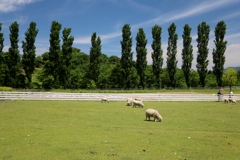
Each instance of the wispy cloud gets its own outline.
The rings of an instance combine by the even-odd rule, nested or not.
[[[240,16],[240,12],[235,12],[237,13],[230,14],[222,17],[222,19],[226,20],[231,19],[237,17],[239,17]]]
[[[28,4],[33,3],[38,1],[40,0],[0,0],[0,12],[5,12],[3,13],[12,12],[16,10],[22,6]]]
[[[102,44],[103,43],[108,40],[114,38],[121,36],[123,34],[120,32],[115,32],[113,33],[101,35],[96,35],[99,36],[100,36],[101,40]],[[75,38],[74,43],[77,44],[91,44],[91,36],[85,36],[87,37],[83,37]]]
[[[238,38],[239,40],[240,36],[240,33],[235,34],[227,35],[225,39],[228,39],[226,40],[230,39],[234,39]]]
[[[144,22],[132,25],[131,26],[132,31],[136,30],[141,27],[147,27],[155,25],[153,24],[157,24],[161,25],[167,23],[171,21],[176,21],[182,19],[186,19],[186,18],[202,14],[222,7],[237,2],[237,0],[221,0],[217,1],[205,1],[199,4],[195,4],[189,7],[190,8],[185,8],[184,10],[167,13]],[[114,38],[121,36],[121,31],[117,31],[119,32],[110,33],[105,35],[100,35],[100,36],[102,40]],[[90,44],[90,37],[84,37],[82,38],[77,38],[75,41],[75,43],[82,44]],[[143,8],[145,6],[143,6],[132,0],[128,0],[128,2],[137,7]]]
[[[82,37],[74,38],[74,44],[90,44],[91,42],[91,36],[85,36],[87,37]]]
[[[147,26],[154,24],[163,24],[168,22],[175,21],[182,19],[184,19],[190,17],[208,12],[224,6],[229,5],[238,1],[234,0],[220,0],[218,1],[207,1],[200,4],[194,4],[194,6],[190,6],[189,8],[186,8],[182,11],[176,11],[169,13],[164,14],[160,16],[144,22],[139,24],[133,25],[133,28],[137,28]]]
[[[131,0],[127,0],[128,5],[129,5],[144,12],[145,11],[147,11],[159,13],[159,10],[155,8],[148,6],[144,4],[144,5],[138,2],[139,1]]]

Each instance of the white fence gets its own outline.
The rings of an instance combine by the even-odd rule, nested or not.
[[[100,101],[103,97],[107,98],[111,101],[126,101],[127,98],[140,98],[145,101],[217,101],[218,99],[217,95],[215,94],[200,94],[190,93],[192,94],[185,93],[177,94],[155,93],[142,93],[136,94],[132,93],[124,94],[99,93],[70,93],[48,92],[0,92],[0,100],[98,100]],[[234,95],[234,99],[239,100],[240,100],[240,95]],[[221,99],[228,98],[228,95],[223,95],[222,94]]]

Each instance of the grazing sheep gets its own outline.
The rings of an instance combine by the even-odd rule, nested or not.
[[[232,100],[232,103],[235,104],[237,103],[236,100]]]
[[[127,98],[127,106],[132,106],[133,99],[131,98]]]
[[[142,101],[141,98],[135,98],[135,100],[140,101]]]
[[[139,108],[142,107],[143,109],[144,105],[142,102],[143,101],[139,101],[135,100],[133,102],[133,107],[134,107],[138,106]]]
[[[234,98],[230,98],[228,99],[230,104],[231,102],[232,104],[233,99]]]
[[[225,98],[227,99],[224,99],[224,102],[227,103],[229,102],[229,99]]]
[[[101,102],[104,102],[107,103],[105,102],[109,103],[109,100],[107,98],[103,98],[102,97]]]
[[[162,117],[157,110],[153,109],[147,109],[146,112],[146,120],[150,120],[150,117],[153,117],[155,122],[158,120],[160,122],[161,122],[163,118]]]

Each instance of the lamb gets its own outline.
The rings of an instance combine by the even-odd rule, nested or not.
[[[105,102],[109,103],[109,100],[107,98],[103,98],[102,97],[101,102],[104,102],[107,103]]]
[[[144,105],[142,102],[142,101],[133,100],[133,107],[137,107],[135,106],[142,107],[143,109]]]
[[[127,98],[127,106],[131,106],[132,105],[133,99],[131,98]]]
[[[227,99],[224,99],[225,104],[226,103],[229,103],[229,99],[225,98]]]
[[[236,104],[236,100],[232,100],[232,103],[235,104]]]
[[[153,109],[147,109],[146,112],[146,121],[147,119],[150,120],[150,117],[153,117],[155,122],[158,120],[160,122],[161,122],[163,118],[162,117],[157,110]]]

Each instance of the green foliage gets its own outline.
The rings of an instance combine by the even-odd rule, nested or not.
[[[89,80],[87,84],[87,89],[96,89],[97,87],[94,81],[93,80]]]
[[[73,48],[73,52],[71,57],[70,66],[70,88],[74,89],[78,89],[83,88],[81,89],[87,88],[87,72],[89,68],[89,55],[86,54],[82,52],[78,49],[77,48]]]
[[[3,38],[4,34],[2,32],[1,34],[2,27],[2,23],[0,23],[0,67],[3,62],[3,55],[4,41],[4,36]]]
[[[114,65],[110,63],[109,62],[108,57],[104,54],[103,53],[100,57],[101,64],[100,67],[100,73],[98,79],[99,87],[100,89],[104,89],[111,88],[111,83],[110,79],[111,73],[113,69],[113,67]]]
[[[222,79],[224,85],[227,86],[229,86],[230,88],[231,91],[231,87],[234,86],[236,84],[237,80],[237,76],[238,74],[236,70],[232,68],[227,68],[226,73],[225,71],[225,75],[224,73]]]
[[[121,50],[121,61],[120,59],[121,70],[122,76],[118,78],[120,78],[122,82],[122,87],[126,89],[129,88],[130,88],[130,83],[131,79],[130,78],[131,70],[133,66],[133,58],[132,45],[131,28],[129,24],[125,24],[122,29],[122,33]]]
[[[0,91],[11,91],[14,90],[10,87],[8,87],[0,86]]]
[[[183,70],[179,69],[176,70],[175,79],[175,83],[177,88],[186,88],[187,86],[185,81],[184,76]]]
[[[36,29],[36,24],[35,22],[31,22],[27,31],[26,33],[25,31],[25,41],[22,41],[23,54],[22,61],[21,61],[23,66],[24,72],[25,70],[25,75],[28,81],[28,87],[30,87],[32,82],[32,75],[34,71],[35,67],[35,63],[36,51],[35,43],[36,37],[38,33],[38,29]]]
[[[213,54],[213,61],[214,65],[213,68],[213,72],[216,77],[216,81],[217,81],[219,87],[222,87],[223,82],[222,81],[222,77],[224,69],[225,59],[224,52],[225,54],[226,49],[227,41],[224,40],[224,39],[226,32],[226,25],[224,21],[220,21],[215,28],[215,39],[214,41],[216,49],[213,49],[212,56]]]
[[[167,68],[169,79],[169,86],[176,88],[176,83],[175,76],[177,69],[177,65],[178,61],[176,60],[177,50],[177,42],[178,36],[176,32],[176,26],[173,22],[168,29],[169,36],[168,40],[167,55]]]
[[[10,32],[9,36],[10,40],[10,47],[8,53],[9,54],[5,57],[7,58],[6,62],[9,72],[9,86],[14,87],[19,87],[17,86],[18,82],[16,81],[18,81],[17,77],[20,73],[20,56],[18,48],[18,44],[19,38],[18,40],[19,34],[19,25],[15,20],[15,22],[11,24],[9,28]]]
[[[122,77],[121,79],[122,74],[121,65],[120,67],[120,62],[118,63],[114,66],[113,66],[112,70],[110,74],[109,80],[111,81],[111,88],[121,88],[123,82],[122,81]]]
[[[147,48],[146,50],[147,41],[146,36],[144,32],[143,28],[139,28],[139,30],[136,37],[136,50],[137,54],[136,65],[137,72],[139,76],[140,80],[140,86],[143,88],[141,89],[145,89],[146,81],[146,74],[147,60]]]
[[[146,68],[146,87],[149,89],[155,88],[159,89],[161,87],[157,87],[159,86],[158,83],[157,83],[155,78],[156,78],[154,75],[153,71],[153,67],[151,65],[147,65]]]
[[[162,84],[161,88],[168,88],[169,84],[168,86],[170,80],[169,79],[168,72],[166,68],[163,68],[162,71],[161,82],[162,82],[161,86]]]
[[[238,70],[237,73],[237,85],[240,86],[240,70]]]
[[[109,62],[109,63],[113,64],[117,65],[115,64],[120,64],[120,58],[116,56],[112,55],[113,56],[110,56],[108,60]]]
[[[131,71],[130,74],[130,78],[129,76],[130,79],[129,84],[130,88],[137,88],[138,86],[136,85],[140,83],[140,78],[137,72],[137,71],[136,67],[132,67],[130,71]]]
[[[102,53],[101,52],[101,40],[99,36],[97,37],[96,33],[95,31],[92,35],[91,40],[92,48],[91,46],[90,53],[90,62],[89,66],[88,75],[89,80],[93,80],[96,85],[98,86],[99,84],[98,85],[98,80],[100,72],[100,57]]]
[[[197,73],[198,72],[192,69],[191,70],[190,75],[189,79],[190,77],[190,86],[193,87],[198,87],[199,83],[199,74]]]
[[[153,51],[151,56],[152,58],[153,63],[152,66],[152,70],[154,74],[156,83],[156,87],[159,89],[161,86],[161,77],[163,61],[163,51],[161,45],[161,36],[162,30],[161,26],[157,25],[155,25],[152,29],[152,35],[153,41],[151,46]]]
[[[182,58],[182,68],[185,79],[185,82],[188,88],[191,86],[190,77],[192,64],[193,58],[193,49],[191,44],[192,40],[191,33],[191,28],[187,23],[184,27],[184,31],[182,36],[183,40]]]
[[[50,35],[50,41],[49,39],[50,44],[48,56],[48,61],[44,66],[44,70],[46,77],[47,75],[46,79],[48,82],[49,78],[47,77],[53,77],[54,83],[46,83],[49,85],[51,84],[55,86],[47,86],[51,88],[53,87],[55,88],[59,88],[59,75],[60,55],[61,48],[60,47],[60,38],[59,36],[61,28],[61,24],[56,21],[53,21],[51,26]]]
[[[42,68],[44,65],[45,64],[43,60],[42,56],[37,56],[34,61],[34,66],[37,68]]]
[[[4,63],[4,54],[3,56],[4,52],[3,54],[4,42],[4,36],[3,38],[4,34],[2,32],[1,34],[2,27],[2,23],[0,23],[0,85],[5,84],[3,83],[4,81],[4,75],[5,77],[4,70],[4,65],[7,65],[5,64]]]
[[[217,87],[218,85],[216,81],[216,77],[215,76],[212,72],[208,72],[208,74],[206,76],[206,86],[211,87]]]
[[[75,89],[86,88],[86,82],[84,81],[85,75],[86,73],[80,71],[82,70],[78,69],[74,69],[76,70],[71,70],[70,73],[70,77],[69,81],[70,83],[70,87],[68,88]]]
[[[45,76],[42,81],[42,87],[47,90],[52,89],[52,88],[54,84],[55,83],[54,78],[53,76]]]
[[[197,63],[196,67],[199,74],[200,82],[201,86],[204,87],[205,87],[206,81],[205,82],[206,76],[208,71],[207,68],[209,61],[210,60],[207,60],[209,50],[208,47],[209,36],[210,30],[210,26],[205,23],[207,22],[202,22],[202,23],[198,25],[198,35],[197,42],[198,52],[197,59]]]
[[[174,23],[168,28],[169,36],[167,54],[167,68],[162,68],[163,61],[161,45],[161,38],[162,28],[156,24],[152,29],[152,35],[153,41],[151,45],[153,51],[151,55],[154,64],[147,65],[147,50],[146,46],[147,40],[143,29],[141,27],[136,37],[137,44],[136,47],[137,56],[136,63],[133,59],[132,45],[131,28],[129,24],[125,24],[122,29],[121,53],[121,57],[113,56],[108,57],[107,55],[101,53],[101,39],[94,33],[92,37],[92,47],[89,55],[82,52],[80,49],[72,47],[74,37],[70,36],[71,28],[64,28],[62,39],[62,46],[60,46],[60,38],[59,34],[61,29],[61,24],[53,20],[50,32],[50,43],[49,52],[46,52],[41,55],[36,57],[35,52],[36,48],[34,45],[35,39],[38,32],[36,28],[36,23],[31,22],[29,28],[25,34],[25,41],[22,41],[23,54],[22,58],[18,50],[18,30],[19,25],[15,22],[9,27],[10,31],[10,39],[11,45],[8,52],[3,52],[3,43],[4,39],[1,30],[2,25],[0,22],[0,86],[10,86],[15,88],[54,89],[84,89],[88,88],[111,89],[125,89],[124,92],[127,92],[126,89],[149,88],[147,89],[173,88],[177,87],[186,88],[185,82],[188,87],[197,87],[201,86],[214,87],[217,85],[213,78],[219,76],[214,73],[221,73],[220,61],[225,63],[225,56],[219,56],[226,48],[226,41],[223,40],[226,32],[226,26],[223,21],[219,22],[215,29],[215,41],[216,49],[213,50],[213,60],[218,63],[218,68],[213,68],[213,74],[209,74],[207,69],[208,63],[207,57],[208,51],[207,45],[208,43],[210,28],[204,21],[198,27],[198,36],[197,40],[198,44],[197,69],[198,75],[191,69],[192,57],[192,48],[191,41],[192,39],[190,35],[191,29],[187,24],[184,27],[182,56],[183,62],[181,68],[183,72],[176,67],[177,63],[176,57],[177,51],[177,40],[176,27]],[[36,76],[32,71],[36,66],[40,71]],[[90,80],[94,80],[96,86],[92,87]],[[240,77],[234,84],[235,85],[240,85]],[[32,61],[34,56],[34,66]]]
[[[126,106],[126,102],[119,102],[101,103],[99,98],[99,101],[0,101],[1,138],[0,149],[0,159],[57,159],[61,160],[70,159],[134,159],[196,159],[238,159],[240,154],[239,147],[240,149],[239,107],[221,102],[181,102],[181,106],[178,102],[144,102],[146,108],[134,108]],[[163,122],[146,121],[145,110],[151,106],[158,110],[163,118]]]
[[[72,51],[72,46],[74,39],[74,37],[72,36],[70,36],[71,30],[71,28],[64,28],[63,33],[62,31],[63,36],[62,38],[63,42],[62,47],[62,56],[60,57],[59,72],[59,77],[60,85],[65,89],[70,87],[70,80],[69,82],[70,76],[70,70]]]

